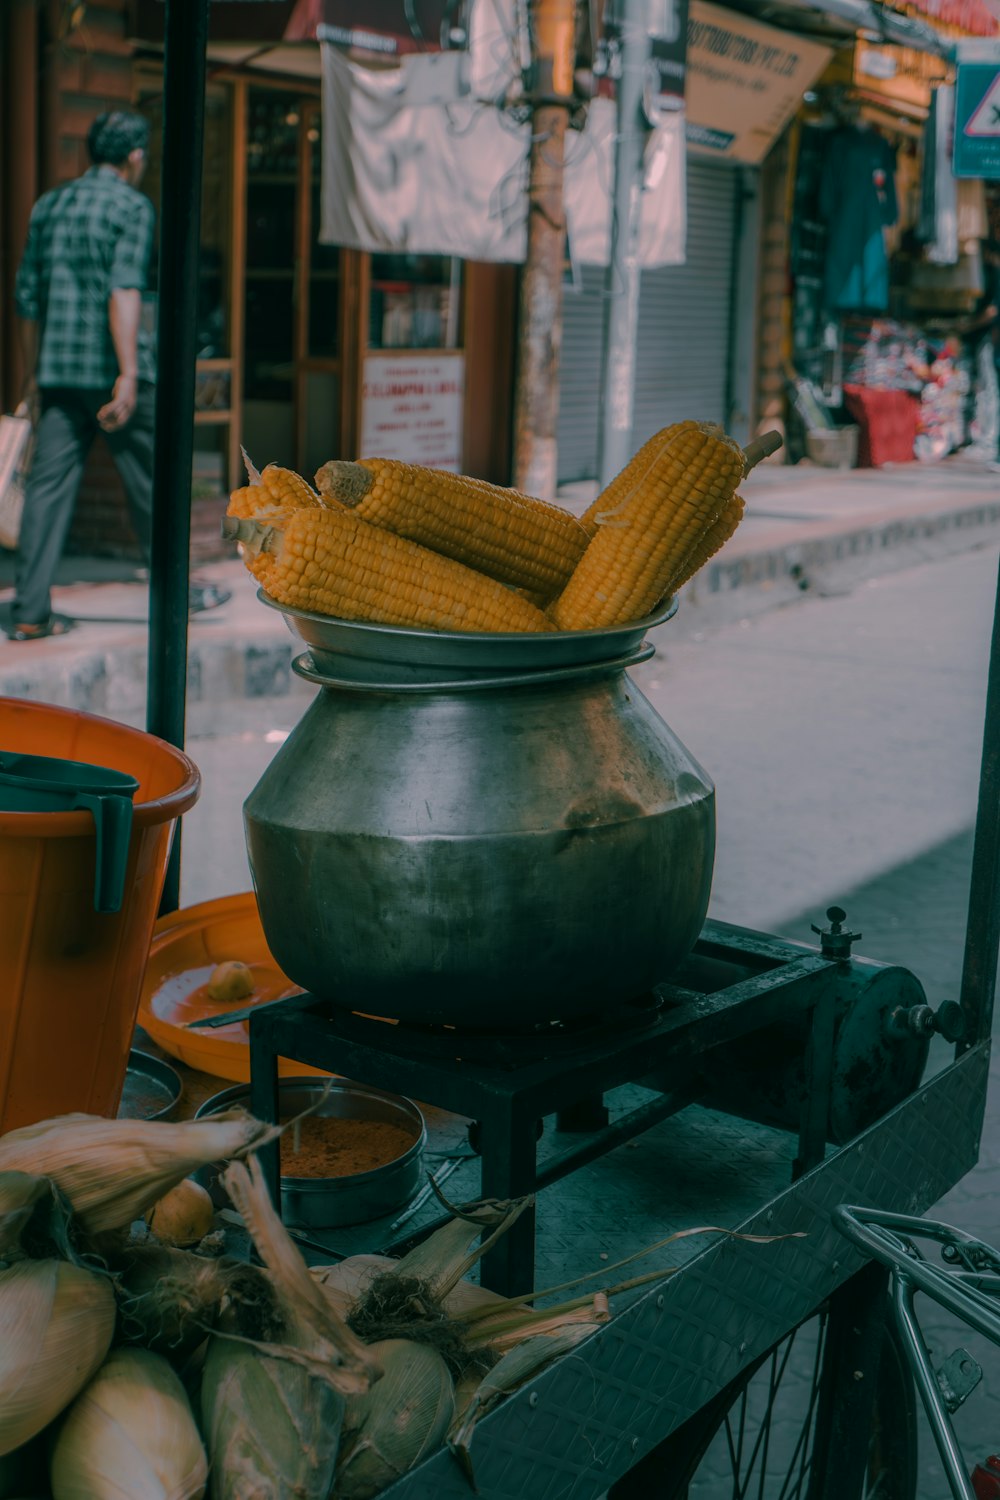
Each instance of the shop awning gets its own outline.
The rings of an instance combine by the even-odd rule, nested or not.
[[[954,39],[944,36],[929,23],[893,10],[875,0],[778,0],[749,4],[736,0],[728,0],[729,4],[771,24],[806,33],[818,30],[829,36],[840,34],[847,42],[857,32],[866,32],[886,42],[950,58],[954,50]],[[934,6],[975,4],[982,7],[985,14],[993,16],[985,7],[985,0],[924,0],[924,8],[929,13]],[[996,23],[994,19],[989,35],[996,34]]]

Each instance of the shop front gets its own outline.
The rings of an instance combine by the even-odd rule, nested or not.
[[[321,108],[318,87],[298,80],[251,77],[232,71],[209,84],[202,221],[202,268],[196,423],[196,491],[221,493],[241,481],[244,447],[259,465],[274,460],[311,475],[328,458],[375,453],[502,478],[504,389],[510,382],[513,354],[510,308],[514,281],[507,268],[475,264],[454,256],[370,253],[321,242]],[[162,78],[157,68],[137,67],[137,97],[154,124],[148,191],[157,197]],[[484,425],[483,410],[493,413],[494,423]]]
[[[719,423],[745,443],[753,433],[758,412],[757,351],[762,336],[761,287],[765,275],[762,166],[800,106],[801,97],[831,59],[830,47],[721,6],[692,0],[688,18],[686,112],[686,243],[681,263],[644,271],[641,282],[632,450],[663,426],[688,416]],[[603,325],[606,298],[616,294],[603,267],[583,266],[564,298],[559,430],[559,478],[563,485],[595,481],[598,476]]]
[[[944,57],[859,42],[817,85],[802,118],[795,178],[791,257],[792,395],[795,415],[789,431],[790,456],[843,465],[937,461],[961,450],[985,460],[997,457],[996,375],[991,350],[985,359],[983,307],[989,300],[997,211],[996,188],[976,178],[955,178],[952,168],[955,110],[954,68]]]

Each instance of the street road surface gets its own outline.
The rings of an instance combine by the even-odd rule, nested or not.
[[[859,953],[913,968],[935,1004],[958,993],[981,746],[989,642],[998,566],[997,549],[992,547],[884,576],[832,597],[805,596],[789,606],[695,635],[679,621],[658,630],[658,655],[634,672],[639,685],[717,784],[718,850],[710,916],[807,942],[829,904],[841,904],[864,935]],[[293,697],[227,705],[215,712],[226,732],[207,738],[194,710],[190,751],[206,776],[200,805],[185,820],[183,892],[184,904],[249,888],[240,804],[308,703],[311,693],[297,685]],[[1000,1448],[1000,1351],[987,1351],[941,1317],[926,1317],[938,1363],[963,1343],[981,1360],[987,1377],[956,1418],[971,1463]],[[934,1214],[1000,1243],[1000,1095],[993,1083],[979,1168],[937,1208]],[[924,1433],[920,1500],[941,1500],[946,1492]]]

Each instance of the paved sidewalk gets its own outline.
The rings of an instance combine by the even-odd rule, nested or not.
[[[671,628],[674,635],[688,634],[781,605],[805,591],[840,592],[873,575],[1000,541],[1000,476],[959,456],[937,465],[914,464],[874,470],[836,471],[809,466],[762,465],[746,481],[747,514],[737,534],[686,589],[684,606]],[[54,607],[78,621],[68,637],[17,645],[0,636],[0,694],[32,697],[139,722],[143,714],[147,642],[147,585],[133,568],[101,560],[67,558],[60,572]],[[234,597],[225,607],[191,618],[189,692],[192,703],[271,696],[289,691],[296,643],[281,618],[256,602],[254,583],[235,559],[199,568],[199,576],[231,587]],[[0,612],[6,614],[13,576],[13,557],[0,552]],[[579,513],[593,496],[593,486],[570,486],[559,498]]]

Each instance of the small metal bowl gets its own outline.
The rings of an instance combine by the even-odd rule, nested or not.
[[[365,1173],[327,1178],[281,1178],[281,1210],[284,1223],[301,1228],[326,1228],[345,1227],[378,1219],[407,1205],[423,1184],[423,1162],[428,1132],[420,1109],[407,1098],[348,1080],[336,1080],[329,1084],[323,1079],[299,1077],[279,1081],[279,1118],[289,1119],[314,1105],[329,1086],[329,1095],[314,1112],[318,1116],[385,1121],[410,1128],[416,1137],[412,1146],[398,1159]],[[197,1119],[237,1106],[249,1107],[250,1085],[237,1085],[212,1096],[197,1110]],[[226,1201],[218,1182],[218,1172],[211,1167],[206,1174],[205,1184],[220,1203]]]

